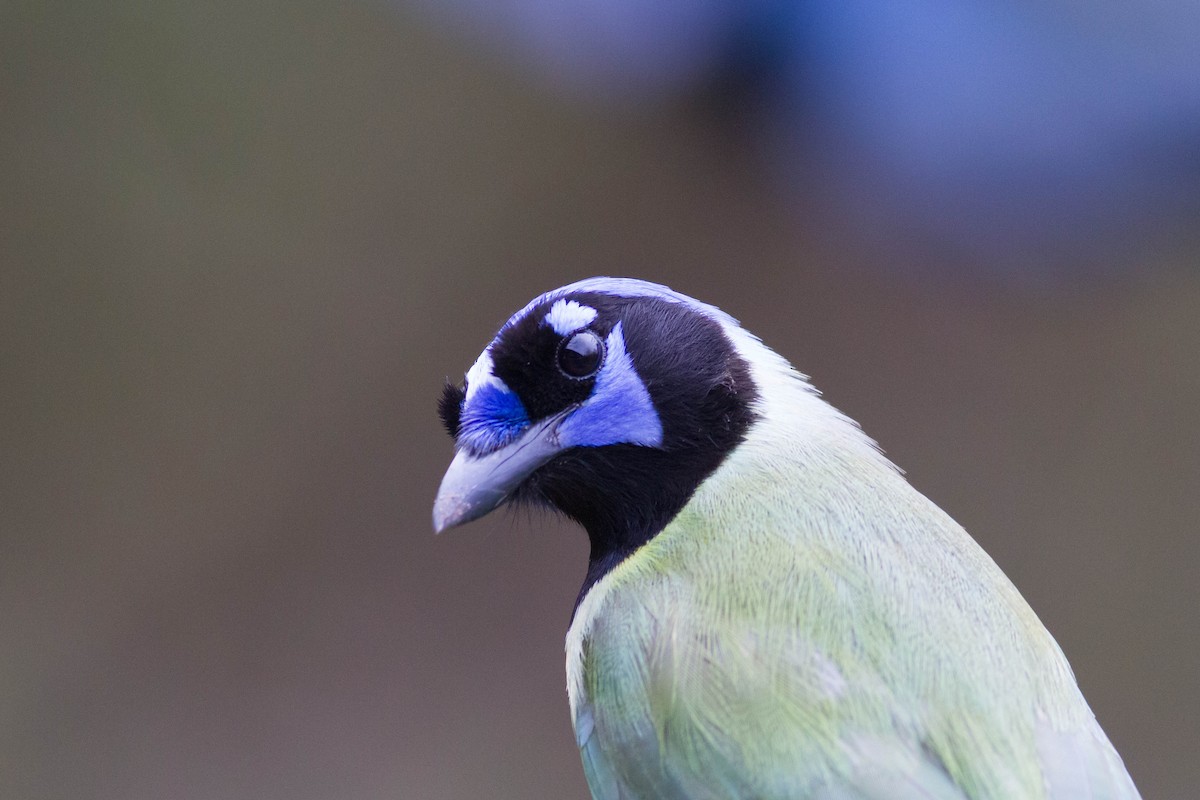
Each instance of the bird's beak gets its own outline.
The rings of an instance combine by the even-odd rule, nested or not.
[[[558,436],[558,426],[564,416],[556,415],[533,425],[508,445],[483,456],[475,456],[464,450],[458,450],[443,478],[433,508],[433,525],[436,533],[482,517],[503,503],[522,481],[563,449]]]

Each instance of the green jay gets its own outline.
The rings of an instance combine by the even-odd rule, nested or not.
[[[548,506],[583,526],[590,540],[589,562],[566,638],[567,693],[588,786],[596,800],[1127,800],[1140,796],[1082,695],[1060,648],[1009,580],[961,526],[911,486],[855,423],[822,400],[806,378],[723,311],[657,284],[622,278],[592,278],[545,293],[509,319],[458,385],[447,384],[438,409],[457,450],[434,501],[434,527],[439,531],[474,520],[509,502]]]

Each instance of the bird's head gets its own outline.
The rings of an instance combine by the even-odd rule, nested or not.
[[[699,485],[743,438],[755,419],[758,390],[745,357],[734,340],[744,334],[733,319],[717,309],[659,285],[631,279],[592,278],[538,296],[505,324],[468,372],[462,385],[447,385],[439,407],[442,420],[455,440],[456,454],[442,482],[434,507],[434,528],[439,531],[476,519],[507,502],[519,501],[550,505],[587,528],[594,558],[619,557],[642,543],[668,523]]]

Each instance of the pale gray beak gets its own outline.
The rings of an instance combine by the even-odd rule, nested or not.
[[[563,449],[558,438],[558,425],[564,416],[557,415],[533,425],[516,440],[494,452],[477,457],[462,449],[457,452],[442,480],[433,508],[433,525],[436,533],[482,517],[503,503],[522,481]]]

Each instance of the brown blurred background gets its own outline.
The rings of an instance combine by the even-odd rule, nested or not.
[[[946,250],[912,241],[881,245],[826,211],[819,179],[784,198],[757,167],[751,136],[703,97],[650,106],[591,105],[556,94],[411,12],[372,5],[112,3],[50,9],[50,3],[9,6],[0,19],[0,745],[0,798],[87,798],[586,798],[565,704],[562,641],[587,554],[584,535],[548,518],[498,515],[435,540],[429,523],[431,499],[452,450],[433,413],[442,378],[459,378],[500,323],[536,293],[591,274],[628,274],[660,281],[725,308],[787,357],[873,435],[919,488],[959,519],[1012,577],[1065,649],[1087,696],[1147,798],[1194,798],[1200,785],[1200,269],[1200,245],[1180,231],[1136,251],[1125,277],[1046,288],[959,279]],[[880,268],[895,258],[940,260],[924,278]]]

